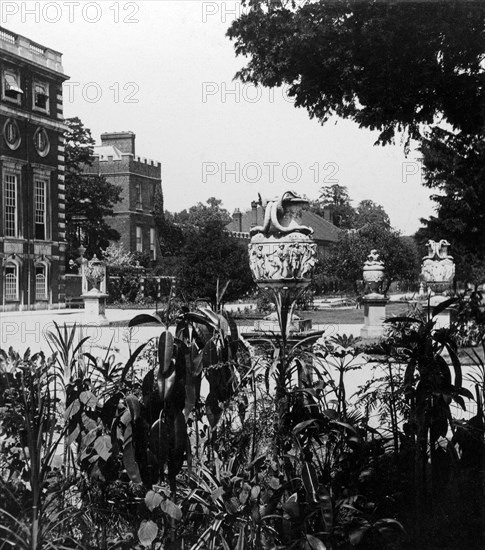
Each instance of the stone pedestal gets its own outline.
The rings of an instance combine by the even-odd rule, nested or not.
[[[84,302],[84,321],[87,323],[91,323],[99,325],[108,325],[109,322],[105,314],[107,294],[102,293],[93,288],[92,290],[82,295]]]
[[[386,317],[386,304],[388,303],[388,299],[379,294],[369,294],[363,297],[362,302],[364,309],[364,326],[361,330],[361,337],[364,339],[377,339],[383,336],[384,332],[384,327],[383,322]]]

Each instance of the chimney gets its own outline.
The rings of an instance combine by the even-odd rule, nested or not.
[[[235,230],[238,232],[242,232],[242,214],[239,209],[240,208],[236,208],[232,216],[233,218]]]
[[[107,146],[114,146],[118,148],[122,153],[135,155],[135,139],[136,137],[134,133],[130,131],[119,132],[105,133],[101,134],[101,141],[102,145]]]
[[[323,218],[327,221],[333,224],[334,224],[333,207],[332,205],[325,205],[323,208]]]
[[[251,204],[252,211],[252,215],[251,228],[252,228],[258,225],[257,216],[258,213],[257,212],[258,202],[256,201],[252,201]]]

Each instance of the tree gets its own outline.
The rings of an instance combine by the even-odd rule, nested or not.
[[[360,229],[366,226],[376,224],[384,228],[389,229],[391,228],[390,219],[382,206],[375,203],[371,200],[364,200],[360,202],[355,210],[353,221],[353,225],[355,229]]]
[[[420,221],[426,225],[416,234],[422,245],[429,239],[438,240],[444,238],[450,242],[457,269],[457,277],[463,281],[478,284],[485,281],[485,194],[484,190],[485,172],[485,135],[472,136],[457,134],[441,129],[434,129],[422,143],[424,185],[439,192],[430,196],[436,203],[437,215]]]
[[[320,195],[318,200],[311,207],[315,213],[324,217],[324,209],[330,209],[333,222],[337,227],[349,229],[353,226],[354,210],[350,203],[351,201],[347,188],[338,184],[330,186],[325,186],[320,189]]]
[[[188,211],[184,210],[178,213],[174,214],[174,222],[187,227],[203,227],[208,221],[217,221],[222,223],[225,225],[231,221],[231,217],[228,211],[221,207],[222,201],[213,197],[207,199],[206,204],[200,202],[195,205],[190,207]]]
[[[113,214],[113,206],[121,200],[121,187],[114,185],[107,181],[105,177],[99,175],[83,174],[84,167],[92,165],[94,159],[93,154],[94,141],[90,132],[77,117],[65,121],[68,127],[65,134],[66,200],[66,231],[67,247],[66,262],[78,256],[77,249],[82,244],[87,247],[86,253],[88,257],[96,254],[100,256],[109,243],[120,238],[120,234],[106,223],[105,217]]]
[[[414,242],[403,238],[399,233],[378,223],[372,223],[358,231],[352,230],[344,233],[324,264],[326,275],[336,277],[341,280],[351,282],[357,291],[357,281],[362,280],[363,267],[369,253],[372,249],[376,249],[385,265],[386,285],[386,293],[392,281],[403,280],[417,281],[419,271],[419,265],[417,248]]]
[[[235,76],[243,81],[270,87],[287,85],[297,107],[303,107],[323,124],[334,115],[355,121],[360,127],[381,131],[377,142],[384,144],[392,141],[396,131],[405,132],[412,138],[420,138],[422,127],[429,127],[439,119],[458,130],[473,134],[483,128],[485,121],[485,89],[483,85],[483,60],[485,40],[485,4],[478,2],[328,2],[323,0],[300,4],[283,0],[251,0],[246,2],[247,9],[231,25],[226,34],[234,43],[236,54],[245,56],[250,60]]]
[[[225,223],[216,219],[209,219],[199,227],[188,230],[186,234],[186,243],[182,250],[183,258],[180,267],[180,287],[186,298],[192,300],[199,298],[208,299],[213,306],[217,305],[217,290],[219,286],[219,291],[229,282],[227,289],[224,295],[224,301],[238,298],[253,288],[252,276],[250,271],[247,251],[246,247],[228,233],[225,229]]]

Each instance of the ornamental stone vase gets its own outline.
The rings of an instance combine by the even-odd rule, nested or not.
[[[269,293],[276,306],[277,313],[282,339],[286,342],[288,321],[291,317],[294,306],[298,298],[311,281],[310,277],[316,262],[316,245],[311,237],[313,230],[301,224],[302,211],[309,206],[309,200],[293,192],[289,191],[274,199],[263,201],[260,196],[260,203],[265,209],[265,213],[263,225],[252,228],[250,233],[252,237],[249,246],[249,260],[253,278],[260,289]]]
[[[379,258],[377,250],[373,249],[369,254],[363,268],[363,278],[365,286],[365,294],[368,295],[373,294],[382,296],[382,287],[385,276],[384,269],[384,263]]]
[[[83,263],[83,276],[86,281],[83,285],[85,291],[82,295],[84,303],[84,322],[99,325],[103,325],[110,324],[105,315],[106,307],[106,299],[108,295],[104,291],[106,282],[106,265],[95,256],[91,260]],[[91,285],[91,289],[87,291],[87,283]]]
[[[316,245],[311,237],[312,229],[300,224],[303,207],[308,206],[308,200],[292,192],[286,192],[279,198],[264,202],[265,208],[264,224],[251,229],[252,238],[249,247],[249,254],[250,266],[254,280],[260,286],[266,287],[289,286],[296,288],[307,286],[316,262]]]
[[[421,271],[421,277],[428,289],[437,294],[441,294],[452,287],[455,273],[455,265],[452,257],[448,253],[449,242],[443,239],[437,242],[432,240],[427,241],[428,253],[423,259]]]

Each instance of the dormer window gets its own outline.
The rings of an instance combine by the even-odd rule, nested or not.
[[[16,103],[20,105],[21,99],[21,95],[24,93],[20,86],[20,78],[18,73],[12,70],[5,70],[3,74],[2,83],[2,98]]]
[[[49,113],[49,88],[47,83],[35,81],[33,85],[33,107],[34,109],[43,111]]]

